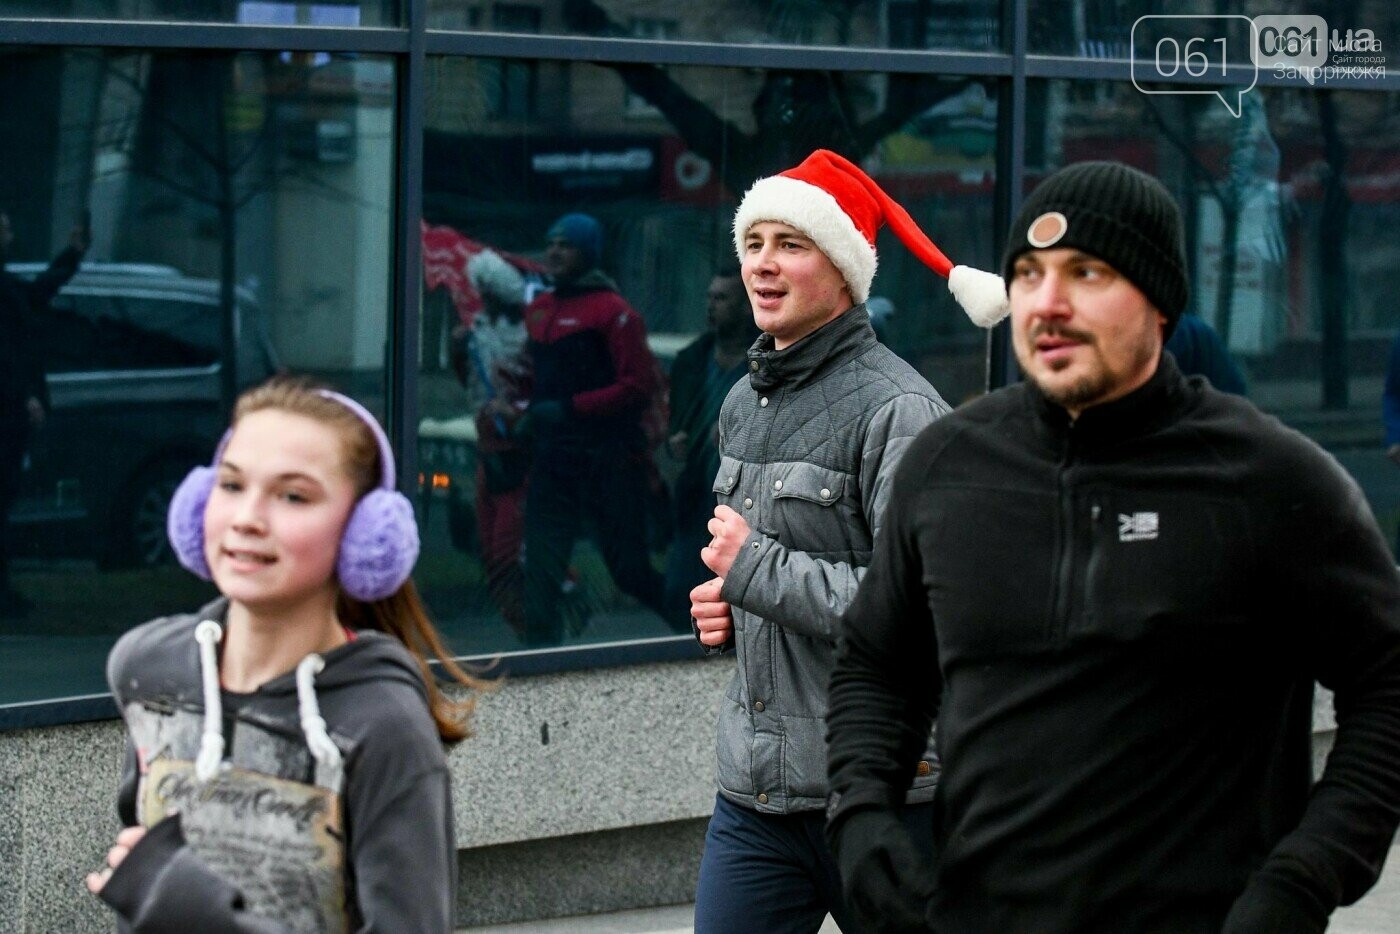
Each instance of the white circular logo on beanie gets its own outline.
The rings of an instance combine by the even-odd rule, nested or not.
[[[1028,228],[1026,236],[1029,243],[1036,248],[1046,248],[1052,246],[1064,237],[1068,229],[1068,221],[1063,213],[1056,211],[1041,214],[1035,219]]]

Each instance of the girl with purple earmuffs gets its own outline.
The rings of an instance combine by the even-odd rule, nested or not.
[[[215,583],[223,596],[196,612],[156,619],[124,635],[110,654],[107,677],[130,734],[117,808],[124,826],[101,871],[88,875],[86,885],[116,911],[120,931],[279,932],[449,932],[456,862],[449,778],[443,747],[467,737],[471,700],[452,700],[439,690],[425,658],[435,655],[452,678],[469,688],[485,687],[452,663],[408,578],[420,547],[412,506],[395,488],[393,454],[379,425],[357,402],[301,379],[278,377],[242,395],[213,465],[194,469],[172,499],[168,528],[182,565]]]

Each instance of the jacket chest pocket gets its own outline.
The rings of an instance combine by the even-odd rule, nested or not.
[[[768,493],[773,499],[773,524],[783,545],[821,556],[845,557],[854,552],[867,556],[871,547],[870,534],[855,495],[855,485],[850,475],[813,464],[790,463],[772,466]]]
[[[738,459],[722,455],[719,469],[714,479],[713,488],[716,498],[716,504],[725,504],[742,513],[741,502],[740,481],[743,475],[743,463]]]
[[[1084,634],[1112,639],[1135,639],[1150,634],[1166,638],[1221,639],[1223,644],[1243,637],[1242,628],[1251,616],[1249,593],[1255,549],[1247,511],[1240,503],[1222,498],[1138,495],[1110,491],[1088,495],[1087,507],[1091,518],[1081,621]]]

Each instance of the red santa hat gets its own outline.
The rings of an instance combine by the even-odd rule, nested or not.
[[[734,223],[735,249],[741,260],[744,254],[744,242],[750,228],[758,222],[773,221],[790,224],[812,239],[843,275],[855,302],[866,302],[877,267],[876,232],[887,223],[911,252],[931,269],[948,279],[950,291],[975,324],[990,328],[1008,314],[1006,286],[1000,275],[951,263],[908,214],[858,166],[833,151],[819,149],[794,168],[756,181],[739,204]]]

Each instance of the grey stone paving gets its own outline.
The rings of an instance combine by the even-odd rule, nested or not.
[[[661,908],[506,925],[472,928],[470,934],[692,934],[693,905],[681,905]],[[1400,844],[1391,849],[1384,874],[1376,887],[1354,906],[1337,911],[1328,929],[1330,934],[1394,934],[1400,930]],[[819,934],[840,934],[836,926],[829,918]]]

